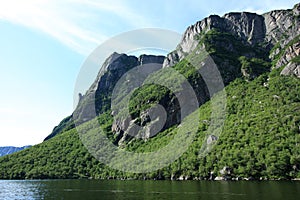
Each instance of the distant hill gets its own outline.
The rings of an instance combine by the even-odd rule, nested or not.
[[[3,156],[17,152],[25,149],[31,147],[30,145],[21,147],[16,147],[10,146],[0,147],[0,156]]]
[[[86,93],[80,96],[78,106],[72,114],[64,119],[42,143],[17,153],[0,157],[0,179],[78,178],[163,179],[179,180],[190,179],[257,179],[289,179],[300,178],[300,4],[296,4],[293,9],[271,11],[262,15],[246,12],[226,13],[223,17],[212,15],[188,27],[176,49],[165,57],[145,55],[138,57],[126,55],[121,52],[112,54],[103,64],[105,70],[100,72],[94,82]],[[144,84],[131,95],[127,106],[121,98],[115,100],[118,113],[111,109],[113,90],[121,76],[141,63],[160,63],[163,70],[171,69],[181,74],[190,84],[199,103],[196,108],[199,113],[194,119],[199,122],[196,126],[196,136],[184,154],[168,166],[149,173],[129,173],[112,169],[95,159],[84,146],[81,139],[88,138],[92,148],[101,153],[99,149],[104,142],[94,143],[99,127],[91,122],[96,121],[105,132],[105,137],[121,151],[144,153],[154,152],[168,145],[175,138],[181,127],[181,107],[177,96],[166,87],[156,84]],[[198,70],[204,69],[210,71],[205,58],[207,53],[216,64],[224,82],[225,88],[217,88],[210,92]],[[225,119],[224,126],[215,126],[212,132],[210,128],[214,123],[212,104],[222,91],[226,91],[226,107],[222,113]],[[165,108],[166,122],[159,133],[152,135],[157,120],[151,120],[151,107],[158,104]],[[150,79],[164,81],[174,85],[180,94],[183,82],[169,73],[152,74]],[[147,127],[147,131],[142,132],[136,131],[136,138],[128,133],[137,125]],[[203,158],[199,153],[202,146],[216,145]],[[140,77],[126,76],[125,84],[133,82]],[[74,123],[87,133],[80,138]],[[121,84],[121,95],[128,97],[129,93]],[[186,112],[186,120],[195,113]],[[217,83],[217,79],[210,78],[211,84]],[[190,130],[186,128],[183,133],[189,136]],[[150,166],[162,160],[146,163]],[[123,109],[128,107],[130,118]],[[123,159],[121,165],[129,160]],[[189,103],[189,95],[185,100]],[[214,134],[219,131],[223,134]],[[195,66],[194,61],[200,65]],[[163,151],[164,156],[169,156]]]

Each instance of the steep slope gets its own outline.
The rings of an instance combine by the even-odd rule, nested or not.
[[[252,62],[244,59],[244,70],[239,69],[237,60],[241,56],[248,58],[258,58],[267,61],[271,60],[274,68],[285,66],[282,70],[281,75],[295,75],[300,78],[299,56],[300,48],[298,35],[300,34],[300,27],[299,16],[300,4],[296,4],[292,10],[278,10],[269,12],[263,15],[245,12],[239,13],[229,13],[221,17],[214,15],[208,17],[187,28],[180,43],[178,45],[175,51],[171,52],[162,62],[163,57],[153,57],[144,55],[139,58],[135,58],[131,56],[112,54],[104,63],[107,69],[118,68],[119,75],[113,75],[113,78],[117,80],[126,71],[131,68],[138,65],[144,60],[144,64],[152,62],[159,63],[163,62],[163,67],[173,66],[191,53],[197,51],[205,50],[209,52],[219,67],[225,84],[227,84],[236,78],[242,75],[252,79],[256,76],[269,69],[260,69],[249,70],[246,65]],[[104,112],[108,109],[109,101],[109,94],[113,87],[97,90],[99,84],[106,84],[100,81],[105,81],[106,74],[98,74],[97,78],[87,93],[83,96],[86,102],[95,95],[97,100],[95,108],[98,114]],[[62,132],[74,128],[74,124],[72,120],[73,114],[63,120],[52,132],[45,140],[49,139]],[[81,112],[88,120],[91,112],[94,108],[87,107],[85,112],[83,109],[85,103],[81,103],[75,112]],[[200,104],[208,100],[207,90],[197,94]],[[202,38],[202,36],[209,34],[211,38]],[[261,60],[251,60],[262,65]],[[108,81],[114,86],[112,79]],[[96,90],[95,94],[92,90]],[[216,32],[216,35],[211,34]],[[232,58],[232,53],[235,58]],[[204,85],[202,83],[197,85]],[[271,54],[269,53],[272,48]]]
[[[115,52],[106,59],[102,66],[102,69],[97,76],[96,80],[94,82],[88,90],[85,95],[79,94],[79,102],[74,112],[82,121],[77,121],[77,125],[89,120],[94,117],[94,112],[98,115],[107,111],[110,109],[110,100],[111,94],[116,83],[124,73],[133,68],[142,64],[155,63],[162,64],[165,57],[164,56],[142,55],[138,57],[133,56],[129,56],[125,54],[119,54]],[[73,114],[72,114],[61,121],[59,125],[55,127],[50,135],[45,138],[45,141],[53,137],[58,134],[71,129],[75,127],[73,120]],[[92,103],[95,99],[96,101],[94,104]]]
[[[162,61],[163,57],[157,57],[144,55],[139,58],[114,53],[107,59],[103,65],[110,70],[114,68],[121,74],[112,75],[113,79],[105,80],[107,75],[104,70],[98,74],[97,78],[90,88],[84,96],[80,94],[80,99],[84,99],[87,102],[96,95],[96,110],[98,114],[107,111],[109,103],[109,95],[114,85],[112,80],[117,80],[129,69],[140,64],[143,59],[144,63],[159,63],[163,62],[163,67],[173,66],[192,52],[196,50],[199,51],[203,50],[210,51],[211,55],[217,63],[221,70],[225,84],[242,75],[252,78],[257,75],[251,73],[246,69],[240,70],[228,55],[233,54],[238,54],[237,57],[244,56],[248,58],[259,58],[267,61],[269,56],[273,61],[273,67],[277,67],[286,66],[282,71],[282,75],[295,75],[300,77],[299,56],[300,49],[298,36],[300,32],[299,16],[300,4],[296,4],[292,10],[282,10],[272,11],[263,15],[259,15],[245,12],[239,13],[229,13],[221,17],[214,15],[208,17],[187,28],[183,36],[182,40],[178,45],[175,51],[171,53]],[[62,132],[74,128],[74,124],[72,120],[73,114],[63,120],[58,126],[54,128],[51,134],[44,139],[49,139]],[[81,103],[75,111],[88,116],[80,118],[90,119],[90,111],[95,108],[86,107],[84,112],[83,108],[85,103]],[[214,32],[219,33],[219,36],[213,36],[199,45],[199,41],[202,36]],[[198,99],[201,104],[209,99],[207,93],[203,92],[197,96],[203,99]],[[111,82],[110,88],[101,89],[97,89],[100,84],[106,84],[102,81]],[[234,38],[238,38],[240,41],[233,44]],[[229,41],[223,38],[224,34],[229,37]],[[272,53],[269,55],[269,51],[273,48]],[[218,50],[216,54],[214,52],[217,47]]]
[[[157,171],[146,174],[131,174],[110,169],[97,161],[84,147],[75,129],[68,131],[40,144],[20,152],[0,158],[0,177],[5,179],[44,178],[120,178],[175,179],[182,177],[189,179],[209,179],[212,171],[215,175],[220,175],[220,170],[227,166],[231,171],[230,177],[253,178],[257,179],[288,178],[286,179],[300,177],[300,154],[299,149],[300,139],[299,118],[300,108],[300,97],[299,93],[300,83],[298,79],[291,77],[281,77],[278,71],[270,75],[268,86],[263,86],[269,76],[263,75],[251,82],[240,79],[236,80],[226,88],[227,96],[227,115],[223,131],[214,149],[205,157],[199,157],[198,153],[209,125],[210,117],[210,107],[208,103],[200,107],[200,124],[196,138],[185,154],[169,166]],[[126,147],[129,151],[142,152],[148,152],[153,151],[167,144],[176,133],[176,128],[170,128],[145,142],[141,140],[131,143]],[[112,125],[112,121],[103,121],[103,127]],[[108,116],[102,116],[103,120]]]
[[[162,70],[171,68],[183,75],[190,83],[197,96],[200,108],[199,125],[196,138],[186,153],[169,166],[155,172],[144,174],[132,174],[109,169],[92,157],[83,146],[74,127],[72,116],[63,120],[46,141],[39,145],[18,153],[0,158],[0,178],[77,178],[81,177],[104,178],[112,177],[125,178],[164,178],[169,179],[184,178],[188,179],[211,178],[215,175],[221,175],[225,178],[250,177],[257,179],[262,178],[293,178],[300,177],[300,154],[299,149],[300,117],[299,42],[299,17],[300,3],[291,10],[274,11],[261,15],[250,13],[229,13],[223,17],[211,16],[188,28],[176,50],[170,53],[167,57],[142,56],[152,62],[162,64]],[[89,120],[96,116],[91,113],[96,112],[98,120],[110,140],[116,145],[129,151],[140,152],[149,152],[154,151],[169,143],[176,134],[178,129],[176,125],[180,122],[178,102],[173,93],[166,88],[153,84],[145,84],[134,92],[129,102],[131,121],[121,117],[117,120],[113,120],[118,114],[110,111],[111,94],[117,80],[127,71],[147,60],[123,54],[114,53],[104,62],[105,70],[99,73],[94,83],[80,101],[74,113],[79,117],[77,123],[85,127],[91,126]],[[195,67],[193,60],[201,61],[204,50],[208,53],[217,65],[224,81],[227,98],[226,119],[222,134],[218,137],[211,136],[209,140],[205,140],[210,123],[211,103],[205,83]],[[167,111],[167,124],[160,133],[152,137],[150,132],[146,137],[138,139],[128,136],[127,132],[131,124],[149,125],[149,114],[147,110],[157,103],[163,105]],[[204,142],[208,143],[215,142],[216,146],[206,157],[199,156],[199,150]],[[171,76],[164,75],[160,76],[155,75],[151,78],[167,80],[173,80]],[[90,102],[96,99],[96,108]],[[214,94],[217,98],[219,90],[216,90]],[[122,102],[118,102],[118,106],[122,107]]]
[[[292,10],[277,10],[269,12],[263,15],[257,15],[259,14],[245,12],[239,13],[230,13],[226,14],[222,17],[216,15],[212,15],[200,21],[193,25],[189,26],[185,32],[181,41],[174,52],[170,53],[164,63],[164,66],[171,66],[183,58],[197,47],[198,43],[197,40],[197,36],[213,29],[216,29],[222,32],[229,33],[241,39],[245,42],[252,45],[259,44],[266,46],[270,50],[277,42],[281,42],[281,47],[284,47],[291,40],[300,34],[299,23],[299,16],[300,4],[296,4]]]

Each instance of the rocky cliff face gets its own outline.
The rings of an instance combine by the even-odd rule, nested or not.
[[[80,98],[81,99],[73,115],[73,119],[77,125],[90,120],[99,115],[111,109],[111,103],[112,93],[117,83],[122,76],[131,69],[138,66],[156,63],[160,65],[162,69],[162,64],[165,58],[164,56],[144,55],[137,57],[133,56],[129,56],[125,54],[119,54],[115,52],[111,56],[107,58],[102,67],[95,81],[85,95]],[[137,120],[136,118],[126,117],[127,118],[116,119],[113,123],[112,130],[118,139],[120,145],[128,136],[126,133],[136,122]],[[143,119],[142,123],[147,122],[147,118],[149,118],[149,113],[143,113],[140,119]],[[135,77],[129,77],[127,76],[126,80],[131,82],[139,78]],[[129,88],[124,88],[123,93],[127,95],[128,91],[124,91]],[[110,115],[115,115],[114,111]]]
[[[290,45],[283,50],[281,51],[283,52],[281,57],[279,59],[276,64],[276,67],[286,66],[282,69],[281,75],[294,75],[299,78],[300,78],[300,67],[299,58],[298,60],[300,53],[300,41],[296,41]]]
[[[129,56],[125,54],[119,54],[114,52],[111,56],[107,58],[102,67],[96,79],[85,95],[82,96],[80,101],[74,113],[77,115],[76,119],[82,120],[76,123],[81,123],[89,120],[95,117],[95,114],[98,115],[110,109],[110,99],[114,88],[117,82],[126,72],[135,67],[144,64],[153,63],[162,64],[165,57],[164,56],[142,55],[138,58],[134,56]]]
[[[223,16],[211,16],[188,28],[176,50],[169,54],[167,58],[160,56],[150,56],[144,55],[137,57],[114,53],[106,60],[94,83],[84,95],[80,95],[80,102],[72,115],[62,120],[47,139],[51,138],[58,134],[64,133],[50,141],[40,144],[20,153],[0,158],[1,179],[63,178],[120,178],[155,179],[238,180],[242,177],[246,180],[289,179],[300,178],[300,160],[299,155],[300,135],[299,56],[299,3],[293,9],[273,11],[262,15],[250,13],[230,13]],[[190,127],[197,128],[197,133],[192,143],[184,154],[170,165],[153,172],[136,174],[115,170],[98,161],[88,152],[74,127],[74,120],[90,133],[83,136],[93,141],[100,128],[92,123],[83,123],[96,116],[101,127],[105,130],[110,141],[124,151],[140,153],[161,152],[166,159],[169,155],[162,147],[171,143],[179,132],[181,116],[189,116],[190,110],[181,113],[179,109],[193,103],[196,98],[199,104],[195,106],[199,111],[199,124],[190,123],[188,127],[181,130],[188,135]],[[155,82],[145,82],[131,94],[126,87],[140,78],[139,74],[127,75],[123,87],[116,87],[117,81],[129,70],[134,68],[140,70],[134,66],[157,62],[161,73],[151,74],[149,79]],[[202,106],[211,96],[223,88],[218,80],[224,81],[226,95],[226,111],[219,117],[226,118],[223,126],[216,125],[212,117],[214,106],[220,106],[219,100],[215,105],[212,101]],[[175,71],[181,74],[191,87],[197,97],[192,99],[188,93],[183,93],[182,81],[169,71]],[[129,104],[117,97],[117,109],[111,109],[112,92],[115,88],[119,88],[123,96],[129,97]],[[201,152],[203,146],[216,145],[202,158]],[[211,68],[213,61],[217,66],[223,78],[218,78]],[[176,86],[175,90],[167,89],[160,84],[159,80]],[[96,149],[104,143],[91,143],[91,147]],[[150,166],[163,160],[159,159],[146,164]],[[146,128],[142,131],[135,129],[135,125]],[[217,135],[213,130],[222,130],[222,135]],[[128,108],[129,112],[122,113],[122,108]],[[207,83],[214,85],[213,91],[209,88]],[[165,113],[157,111],[163,106]],[[186,140],[181,137],[180,141],[183,145]],[[162,118],[166,118],[166,123],[161,124]],[[163,62],[166,68],[160,68]],[[204,58],[208,53],[209,59]],[[213,75],[209,79],[207,74]],[[215,178],[215,174],[222,175]]]
[[[240,77],[251,80],[263,73],[272,70],[272,68],[282,68],[281,74],[296,76],[300,78],[299,54],[300,50],[299,36],[300,32],[300,4],[296,4],[293,9],[287,10],[278,10],[269,12],[262,15],[246,12],[226,14],[222,17],[216,15],[212,15],[188,27],[176,49],[165,57],[144,55],[137,57],[124,54],[113,53],[105,62],[95,81],[84,96],[80,94],[80,101],[72,116],[65,119],[54,129],[52,133],[46,140],[61,132],[74,127],[73,119],[76,114],[76,123],[80,124],[91,119],[100,114],[110,110],[110,99],[116,83],[127,71],[135,67],[143,64],[154,63],[162,64],[163,68],[174,66],[185,59],[192,54],[198,54],[205,51],[210,55],[217,64],[225,85]],[[114,122],[112,126],[112,131],[118,136],[118,140],[122,141],[126,140],[126,131],[136,123],[147,124],[149,120],[149,112],[141,112],[139,117],[131,120],[125,118]],[[169,127],[179,122],[179,117],[177,113],[180,108],[174,97],[162,99],[158,102],[169,110],[167,121]],[[189,79],[196,93],[200,105],[207,101],[209,96],[207,89],[201,77],[193,77]],[[151,135],[151,129],[146,135]]]
[[[112,92],[118,80],[129,70],[137,66],[144,64],[153,63],[162,64],[165,58],[164,56],[142,55],[138,57],[121,54],[114,52],[106,59],[101,68],[95,80],[91,86],[84,95],[79,94],[79,102],[75,110],[72,115],[65,118],[59,125],[55,127],[50,135],[44,139],[47,140],[62,132],[69,130],[82,123],[94,118],[95,116],[105,112],[110,109],[110,100]],[[76,119],[75,124],[74,123],[74,118]]]
[[[300,4],[296,4],[292,10],[280,10],[272,11],[262,15],[247,12],[237,13],[229,13],[221,17],[214,15],[208,17],[187,28],[180,43],[177,47],[176,50],[168,54],[163,64],[164,67],[173,66],[196,48],[198,44],[198,37],[213,29],[226,33],[230,33],[240,39],[244,42],[252,46],[259,45],[264,46],[268,52],[276,45],[278,46],[277,54],[279,54],[284,47],[291,41],[300,34],[300,22],[299,20]],[[288,65],[283,70],[282,74],[290,75],[292,74],[299,77],[299,64],[293,63],[288,64],[290,59],[299,55],[299,45],[295,44],[283,54],[281,60],[277,62],[276,67],[280,67],[284,65]],[[275,57],[271,57],[272,60]]]

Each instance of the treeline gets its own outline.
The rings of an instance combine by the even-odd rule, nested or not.
[[[214,148],[206,157],[200,157],[199,152],[209,124],[210,116],[210,102],[200,107],[199,127],[197,136],[187,152],[172,164],[158,171],[146,174],[137,174],[121,172],[108,168],[92,157],[82,144],[75,129],[66,132],[38,145],[17,153],[0,158],[0,179],[32,179],[55,178],[117,178],[154,179],[175,179],[181,176],[191,179],[210,178],[210,174],[220,175],[220,171],[225,166],[231,169],[230,177],[251,177],[256,179],[263,178],[275,179],[282,178],[288,179],[300,177],[300,132],[299,128],[300,122],[300,83],[298,78],[277,76],[278,70],[269,75],[265,74],[250,82],[240,79],[233,82],[226,88],[227,98],[227,115],[223,131]],[[153,151],[167,144],[172,139],[172,135],[176,134],[176,128],[171,128],[146,141],[136,140],[127,145],[127,151],[146,152]],[[111,127],[111,119],[106,120],[102,119],[101,125]]]

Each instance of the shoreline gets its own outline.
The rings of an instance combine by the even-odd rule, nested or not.
[[[41,179],[43,178],[37,179],[0,179],[0,181],[41,181],[54,180],[52,181],[59,180],[97,180],[120,181],[162,181],[181,182],[195,181],[220,182],[263,182],[274,181],[278,182],[291,181],[300,181],[300,178],[286,179],[281,178],[277,179],[253,179],[245,178],[239,179],[235,178],[229,179],[217,179],[213,180],[205,179],[183,179],[185,180],[177,179],[173,180],[169,179],[142,179],[126,178],[122,179],[118,178],[113,178],[107,177],[109,178],[97,178],[99,179],[93,178],[52,178],[54,179],[49,178]]]

